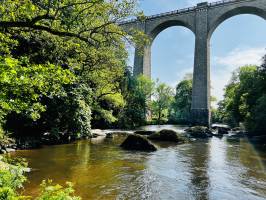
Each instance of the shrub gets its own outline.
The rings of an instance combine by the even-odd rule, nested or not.
[[[39,197],[35,200],[81,200],[81,198],[79,197],[73,196],[74,191],[72,183],[68,182],[67,181],[65,189],[63,186],[62,186],[58,184],[53,184],[52,180],[47,180],[49,181],[43,181],[41,185],[41,193]]]
[[[21,196],[17,191],[18,189],[23,187],[23,183],[26,181],[26,177],[24,175],[24,170],[23,165],[25,165],[25,159],[19,159],[13,160],[10,158],[3,158],[0,162],[0,200],[28,200],[33,199],[29,196]],[[73,186],[70,182],[66,183],[66,187],[56,184],[52,184],[54,183],[50,180],[46,181],[43,181],[41,185],[41,192],[39,196],[35,200],[81,200],[81,197],[74,196],[74,191]],[[7,162],[4,161],[9,161]]]

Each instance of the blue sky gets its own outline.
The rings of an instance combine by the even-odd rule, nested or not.
[[[261,64],[261,58],[266,52],[266,24],[265,20],[257,16],[251,15],[238,15],[227,20],[218,27],[213,34],[211,40],[211,75],[212,95],[217,97],[219,101],[223,96],[223,89],[230,79],[231,75],[231,72],[240,66],[247,64]],[[193,33],[188,29],[178,26],[180,27],[172,27],[163,31],[157,36],[152,45],[152,78],[154,79],[159,78],[161,82],[164,82],[174,87],[182,79],[186,73],[192,73],[194,58],[194,50],[195,38]],[[198,3],[203,1],[200,0],[139,0],[139,8],[144,11],[145,15],[151,15],[187,7],[196,5]],[[132,65],[132,55],[131,57],[129,64]],[[209,2],[214,2],[215,0],[209,0]]]

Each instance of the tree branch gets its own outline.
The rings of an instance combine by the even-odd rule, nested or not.
[[[97,45],[93,39],[84,37],[78,34],[65,31],[61,31],[53,29],[52,28],[40,25],[32,24],[32,22],[7,22],[4,21],[0,22],[0,27],[7,28],[31,28],[37,30],[45,31],[50,33],[54,35],[68,37],[74,37],[80,39],[80,40],[90,44],[90,45],[97,46]]]

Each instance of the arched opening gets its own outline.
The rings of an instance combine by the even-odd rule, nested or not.
[[[210,39],[213,33],[217,28],[218,26],[228,19],[229,19],[235,16],[244,14],[255,15],[260,17],[266,20],[266,11],[263,9],[256,7],[252,7],[245,6],[241,7],[238,7],[234,9],[232,9],[224,13],[220,16],[217,16],[217,20],[216,18],[210,18],[210,29],[208,34]]]
[[[148,33],[151,38],[152,41],[156,38],[158,34],[159,34],[163,31],[167,29],[175,26],[176,27],[180,27],[188,29],[192,32],[194,32],[193,27],[191,25],[184,21],[174,20],[168,20],[166,21],[162,23],[161,23],[155,27],[149,32],[151,33]]]
[[[176,87],[176,84],[183,79],[185,75],[189,73],[191,74],[193,73],[194,59],[195,37],[194,33],[186,27],[180,26],[175,26],[162,29],[157,29],[153,36],[156,36],[152,42],[151,51],[151,74],[153,79],[160,79],[160,81],[166,83],[172,87]]]
[[[262,56],[266,53],[265,49],[266,47],[266,40],[265,36],[266,32],[266,25],[265,21],[262,17],[261,12],[257,13],[252,13],[256,10],[248,10],[253,12],[250,14],[242,14],[235,16],[231,16],[235,11],[228,15],[224,16],[218,21],[217,26],[214,31],[210,39],[211,49],[211,84],[212,88],[210,93],[217,98],[217,102],[222,99],[224,93],[223,89],[230,80],[233,71],[238,68],[245,65],[259,65],[261,61]],[[211,104],[215,107],[218,105],[215,102]],[[243,9],[242,11],[248,11]]]
[[[151,76],[153,80],[156,80],[156,88],[153,95],[155,100],[152,104],[152,120],[156,119],[158,122],[163,121],[170,123],[187,123],[190,119],[190,110],[191,106],[189,98],[180,91],[185,91],[188,95],[190,84],[192,90],[192,77],[194,62],[195,37],[193,32],[187,28],[182,26],[175,26],[164,29],[160,32],[159,32],[151,45]],[[160,89],[165,88],[163,93],[168,94],[167,88],[172,91],[170,96],[174,100],[164,109],[159,109],[161,111],[158,115],[159,100],[163,95],[160,95]],[[185,105],[179,107],[178,102],[185,98],[188,100]],[[165,104],[168,102],[165,96]],[[177,84],[179,89],[177,91]],[[186,89],[184,85],[187,85]]]

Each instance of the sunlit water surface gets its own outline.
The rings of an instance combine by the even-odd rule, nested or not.
[[[76,194],[81,196],[85,200],[101,200],[118,199],[139,200],[143,199],[152,200],[166,200],[170,199],[181,200],[197,199],[230,200],[253,200],[266,199],[266,147],[252,144],[246,139],[212,138],[208,140],[199,140],[189,143],[180,145],[176,145],[169,143],[156,143],[159,147],[158,151],[150,153],[140,152],[134,152],[122,150],[119,145],[126,138],[123,136],[116,136],[112,139],[98,139],[78,141],[74,143],[65,145],[48,146],[41,149],[18,151],[12,155],[24,157],[28,160],[30,166],[33,170],[28,175],[28,181],[25,186],[24,193],[34,196],[38,193],[38,187],[42,179],[52,179],[58,183],[63,184],[67,181],[72,181],[75,185]],[[148,126],[143,128],[150,130],[156,130],[164,128],[170,128],[182,131],[185,127],[167,125],[169,126]]]

